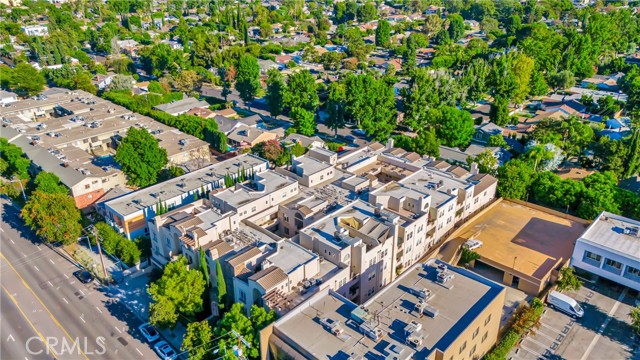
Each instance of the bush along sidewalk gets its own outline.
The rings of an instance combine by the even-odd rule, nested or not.
[[[517,344],[521,337],[526,335],[539,327],[540,321],[544,308],[544,304],[540,298],[534,298],[530,306],[526,305],[519,308],[513,318],[511,324],[510,328],[505,335],[493,349],[483,357],[483,360],[504,360],[513,347]]]

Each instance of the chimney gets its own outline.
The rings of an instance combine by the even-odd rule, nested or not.
[[[479,172],[478,168],[478,164],[474,162],[474,163],[471,164],[471,174],[473,175],[477,175]]]
[[[394,147],[394,140],[395,139],[392,138],[388,139],[388,140],[386,144],[386,148],[389,149]]]

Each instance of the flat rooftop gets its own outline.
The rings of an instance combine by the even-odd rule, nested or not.
[[[640,261],[640,236],[639,238],[640,221],[633,220],[625,217],[607,212],[602,212],[582,235],[580,241],[588,242],[607,249],[607,250],[618,253],[622,256],[627,257],[632,257]]]
[[[281,269],[287,274],[317,257],[316,255],[299,245],[287,240],[284,240],[277,245],[278,249],[276,253],[268,258],[268,260]]]
[[[465,240],[474,239],[482,241],[484,245],[475,251],[483,258],[498,264],[504,267],[538,279],[542,278],[551,271],[559,259],[569,259],[572,255],[575,242],[585,230],[585,222],[580,222],[504,200],[496,203],[478,218],[460,228],[459,236]]]
[[[333,167],[332,165],[322,161],[316,159],[312,157],[306,156],[303,155],[294,159],[293,163],[295,167],[303,169],[303,175],[309,176],[327,169]]]
[[[436,349],[446,350],[462,332],[504,291],[504,287],[465,269],[450,266],[442,261],[433,259],[425,264],[416,265],[386,287],[361,307],[333,292],[329,292],[313,298],[298,307],[276,322],[274,326],[274,334],[294,348],[302,349],[318,359],[335,359],[346,360],[350,355],[364,359],[389,359],[385,353],[391,346],[401,351],[397,359],[426,359]],[[420,299],[409,290],[413,288],[426,289],[429,293],[427,303],[440,313],[434,318],[427,315],[419,317],[413,309]],[[405,328],[412,322],[421,325],[421,330],[416,333],[423,337],[422,345],[415,349],[406,344]],[[357,326],[364,321],[380,332],[379,340],[375,341],[361,332]],[[438,265],[446,265],[453,278],[443,284],[436,282]],[[320,323],[322,318],[338,324],[343,330],[341,335],[336,336]]]
[[[300,231],[332,246],[342,249],[357,243],[359,239],[347,235],[337,239],[335,233],[341,229],[347,229],[352,228],[380,242],[384,242],[389,234],[390,228],[382,222],[376,219],[374,206],[361,200],[357,200],[310,225]]]
[[[272,193],[287,186],[297,183],[297,181],[274,171],[268,170],[255,175],[257,185],[257,189],[252,189],[239,184],[234,188],[228,188],[213,195],[213,197],[220,199],[236,208],[240,207],[258,199],[268,196]]]
[[[265,167],[268,165],[268,161],[251,154],[244,154],[206,167],[166,181],[147,187],[126,195],[105,202],[105,205],[123,216],[129,215],[146,208],[155,205],[160,199],[164,201],[200,188],[205,185],[224,179],[225,175],[230,174],[235,174],[243,168],[248,171],[248,170],[261,165]]]

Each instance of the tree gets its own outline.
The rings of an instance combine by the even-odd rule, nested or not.
[[[50,194],[68,194],[69,190],[65,186],[61,184],[59,177],[53,173],[43,171],[38,174],[34,180],[34,182],[37,191],[39,191]]]
[[[149,307],[149,322],[155,326],[162,329],[175,327],[178,319],[178,313],[175,306],[174,302],[167,297],[160,296],[151,303]]]
[[[168,163],[167,153],[166,149],[160,148],[156,139],[144,128],[138,129],[132,127],[127,131],[127,136],[123,138],[117,149],[114,159],[121,165],[123,172],[127,175],[129,183],[136,186],[142,187],[156,183],[158,172]]]
[[[411,150],[421,155],[429,155],[438,158],[439,154],[440,141],[438,139],[436,135],[435,129],[431,127],[419,129],[416,137],[411,140],[412,146]]]
[[[307,136],[312,136],[315,132],[316,125],[314,117],[314,114],[302,108],[292,108],[291,113],[291,118],[294,123],[294,127],[299,134]]]
[[[620,213],[620,208],[617,200],[619,196],[617,190],[617,179],[614,173],[608,171],[603,173],[597,172],[589,175],[583,179],[586,190],[582,195],[580,204],[577,210],[577,215],[585,219],[593,219],[603,211],[608,211],[616,214]]]
[[[47,193],[43,191],[37,190],[32,193],[21,212],[21,215],[26,224],[48,243],[60,243],[69,244],[76,241],[80,237],[82,228],[80,224],[81,215],[76,206],[74,199],[66,193]]]
[[[347,117],[356,121],[374,141],[382,141],[388,139],[392,131],[395,129],[397,120],[397,113],[395,105],[395,96],[392,85],[388,84],[383,78],[379,79],[374,78],[371,74],[363,74],[357,75],[350,74],[346,79],[345,83],[347,98]]]
[[[424,25],[423,26],[424,32],[427,37],[430,38],[434,36],[443,29],[443,25],[444,21],[439,14],[430,14],[426,16]]]
[[[222,96],[224,97],[225,102],[227,102],[228,95],[232,93],[231,88],[233,81],[235,77],[235,68],[232,66],[222,66],[218,68],[218,75],[220,79],[223,88],[222,92]]]
[[[378,23],[375,34],[375,42],[378,47],[388,48],[390,44],[391,34],[391,27],[390,23],[386,20],[380,20]]]
[[[526,200],[529,188],[535,176],[535,172],[532,166],[528,162],[518,159],[514,159],[501,166],[498,169],[498,193],[500,197],[511,199]]]
[[[154,301],[150,307],[150,321],[155,325],[162,327],[171,327],[175,326],[175,321],[172,325],[169,321],[162,321],[158,323],[152,320],[156,318],[154,312],[160,310],[169,310],[174,309],[174,312],[187,316],[191,316],[203,310],[203,300],[202,296],[206,287],[205,281],[201,272],[195,269],[191,270],[188,269],[188,261],[184,256],[180,256],[177,260],[167,264],[164,270],[161,278],[151,284],[148,291]],[[166,319],[171,320],[173,317],[163,312],[162,314],[157,314],[160,319]],[[154,305],[158,306],[158,303],[162,304],[161,309],[157,309]],[[165,304],[166,300],[174,305],[172,306]]]
[[[13,70],[9,81],[11,89],[24,96],[32,96],[40,93],[43,89],[46,82],[43,74],[27,63],[19,63]]]
[[[357,17],[359,22],[366,23],[372,21],[376,18],[377,13],[377,9],[375,4],[372,2],[367,2],[367,3],[358,7],[357,12]]]
[[[274,139],[263,142],[257,144],[252,147],[252,153],[267,160],[268,160],[277,165],[283,165],[288,158],[285,159],[286,154],[279,141]]]
[[[279,70],[274,68],[275,69],[270,69],[267,73],[268,78],[267,79],[266,103],[271,116],[275,118],[283,112],[284,107],[284,103],[283,99],[286,89],[286,85],[283,78],[282,74]]]
[[[542,72],[538,70],[534,70],[531,76],[529,84],[529,94],[532,96],[543,96],[547,94],[549,88],[547,83]]]
[[[475,162],[478,166],[478,170],[482,173],[495,174],[498,163],[497,159],[493,153],[488,149],[474,157],[468,157],[466,162],[470,165]]]
[[[130,76],[117,74],[112,77],[112,81],[109,85],[109,91],[121,91],[130,93],[133,88],[133,78]]]
[[[163,169],[159,171],[158,178],[158,182],[162,182],[176,177],[184,175],[185,173],[184,169],[178,166],[172,166]]]
[[[314,112],[319,104],[319,101],[315,79],[308,70],[303,70],[289,75],[287,82],[287,87],[284,96],[284,103],[291,108],[302,108],[310,112]]]
[[[553,158],[553,154],[543,145],[534,145],[529,148],[524,155],[524,157],[533,161],[534,163],[533,168],[535,172],[542,161],[550,160]]]
[[[566,89],[571,87],[575,85],[575,79],[574,75],[571,71],[567,70],[563,70],[550,76],[550,80],[549,82],[552,87],[554,91],[558,91],[560,89]]]
[[[257,359],[259,356],[259,341],[260,337],[259,332],[275,320],[275,315],[272,311],[266,312],[264,308],[253,305],[250,310],[250,318],[245,315],[244,307],[242,303],[235,303],[229,311],[225,313],[223,317],[219,322],[216,331],[216,335],[220,336],[234,330],[243,337],[243,339],[251,344],[251,348],[246,348],[241,344],[243,352],[249,359]],[[236,342],[222,339],[217,343],[221,353],[231,350],[231,346]]]
[[[451,147],[466,147],[470,142],[475,131],[473,118],[469,112],[450,106],[441,106],[438,108],[439,114],[430,121],[434,125],[438,139],[441,140],[444,145]]]
[[[199,87],[199,83],[201,78],[196,71],[192,70],[181,70],[175,78],[174,83],[175,88],[180,91],[188,93],[194,91]]]
[[[463,247],[460,259],[460,263],[463,264],[467,264],[480,258],[480,255],[476,252],[465,247]]]
[[[186,333],[184,335],[181,350],[188,352],[189,358],[191,360],[204,360],[212,358],[210,348],[211,347],[210,343],[213,336],[213,331],[207,320],[197,322],[192,322],[187,325]]]
[[[464,20],[461,15],[457,14],[452,14],[447,17],[449,24],[448,31],[450,39],[454,42],[456,42],[461,39],[464,35]]]
[[[512,101],[517,104],[521,104],[529,94],[530,90],[530,82],[535,63],[533,59],[520,52],[518,52],[511,61],[511,70],[515,77],[516,86]]]
[[[226,134],[218,130],[217,124],[213,121],[205,122],[204,137],[205,141],[209,142],[216,151],[220,153],[226,153],[228,150],[227,139]]]
[[[571,291],[576,291],[580,289],[582,285],[582,281],[576,276],[573,268],[569,267],[565,267],[560,270],[559,277],[556,284],[559,291],[564,291],[566,290]]]
[[[493,103],[491,104],[490,113],[490,120],[499,126],[504,126],[508,124],[510,120],[508,104],[508,100],[501,96],[496,96]]]
[[[334,131],[337,138],[338,133],[338,129],[344,127],[345,123],[346,109],[346,100],[347,98],[345,85],[339,82],[332,82],[329,87],[329,92],[326,104],[326,110],[328,114],[328,117],[325,121],[325,125]]]
[[[507,148],[509,146],[508,145],[502,134],[497,134],[495,135],[491,135],[488,140],[488,146],[497,147]]]
[[[227,292],[226,284],[220,263],[220,260],[216,260],[216,288],[218,296],[217,295],[218,305],[219,309],[224,309],[225,305],[227,302],[226,296]]]
[[[631,308],[629,315],[631,318],[631,325],[633,330],[638,334],[640,334],[640,305],[634,306],[636,307]]]
[[[260,68],[256,58],[249,55],[244,55],[239,58],[235,87],[239,93],[240,97],[246,104],[250,106],[250,102],[255,98],[260,88]]]

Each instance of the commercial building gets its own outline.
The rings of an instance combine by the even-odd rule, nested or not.
[[[571,265],[636,290],[640,292],[640,222],[607,212],[602,212],[577,240],[571,260]]]
[[[118,145],[130,127],[145,128],[159,141],[159,145],[167,150],[169,162],[175,165],[195,161],[204,165],[209,163],[209,152],[207,143],[147,117],[133,113],[127,109],[80,90],[72,91],[56,88],[45,91],[35,98],[14,102],[5,107],[0,108],[3,128],[2,135],[12,143],[22,148],[25,154],[31,161],[36,172],[42,170],[55,173],[59,176],[63,184],[69,188],[78,208],[87,209],[112,188],[125,186],[126,178],[113,158]]]
[[[438,360],[455,360],[478,359],[488,352],[497,340],[505,295],[504,287],[465,269],[456,268],[438,260],[431,260],[426,263],[414,266],[365,303],[359,306],[337,292],[327,290],[304,302],[261,332],[261,358],[265,360],[285,358],[304,359],[346,359],[350,360],[375,358],[405,360],[411,359]]]
[[[336,172],[334,166],[331,164],[312,157],[303,155],[299,157],[294,157],[289,168],[290,172],[294,174],[299,182],[306,187],[311,187],[319,185],[319,184],[333,179]]]
[[[217,163],[172,179],[136,191],[99,204],[99,210],[103,215],[108,223],[130,239],[148,234],[147,221],[156,216],[157,205],[161,204],[168,209],[174,209],[194,201],[196,197],[200,197],[211,190],[225,187],[224,177],[235,178],[240,172],[251,173],[256,173],[264,171],[268,168],[268,161],[251,154],[244,154],[237,157]]]
[[[559,270],[569,262],[575,242],[586,227],[586,221],[563,213],[532,204],[502,200],[498,200],[452,234],[451,239],[460,243],[469,240],[480,240],[484,245],[475,250],[481,257],[475,261],[476,270],[497,281],[517,288],[530,295],[537,296],[548,284],[556,279]]]

